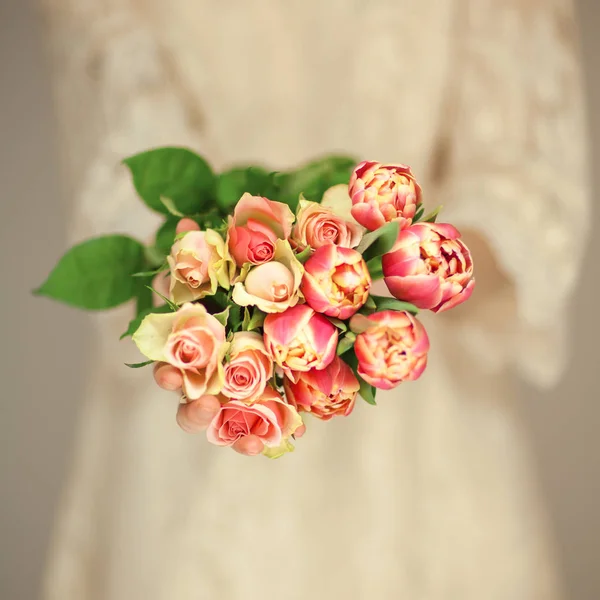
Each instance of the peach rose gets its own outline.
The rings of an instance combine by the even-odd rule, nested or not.
[[[239,332],[234,334],[229,348],[228,359],[224,368],[224,385],[221,393],[227,397],[248,403],[254,402],[262,395],[273,372],[273,363],[265,348],[262,336],[254,332]]]
[[[318,203],[301,199],[299,205],[295,224],[292,230],[291,239],[292,245],[298,250],[303,250],[309,246],[313,249],[317,249],[327,244],[334,244],[338,246],[350,248],[356,247],[362,239],[362,228],[354,221],[350,222],[345,220],[330,210]]]
[[[302,280],[301,289],[306,301],[315,311],[344,320],[356,313],[367,301],[371,284],[371,277],[366,264],[359,252],[349,248],[344,248],[329,244],[316,250],[304,265],[305,273]]]
[[[380,389],[390,389],[405,381],[414,381],[420,376],[427,364],[427,353],[429,349],[429,340],[424,327],[416,318],[407,312],[389,310],[372,314],[367,317],[360,315],[354,316],[349,324],[354,331],[360,330],[355,326],[359,323],[363,331],[357,335],[354,348],[358,361],[358,374],[367,382]]]
[[[288,308],[297,304],[299,300],[299,289],[304,270],[302,265],[296,258],[288,242],[283,240],[277,240],[275,244],[275,252],[272,261],[255,266],[246,264],[234,286],[232,298],[235,303],[241,306],[247,306],[254,305],[264,312],[269,313],[282,312]]]
[[[225,242],[217,232],[209,229],[205,231],[190,231],[185,234],[173,244],[170,254],[167,258],[171,273],[170,294],[172,301],[178,304],[195,300],[215,293],[219,285],[225,289],[229,289],[231,280],[235,273],[235,265],[230,256]]]
[[[290,236],[294,215],[286,204],[269,200],[265,198],[245,193],[236,205],[233,216],[229,218],[228,233],[228,243],[230,251],[237,265],[241,267],[245,263],[260,264],[270,261],[274,255],[277,239],[287,240]]]
[[[254,403],[250,405],[240,401],[232,400],[221,405],[220,411],[212,421],[207,430],[207,438],[209,442],[221,446],[231,446],[241,439],[251,435],[257,436],[265,445],[264,454],[271,458],[275,458],[292,449],[289,439],[302,424],[302,420],[294,407],[286,403],[282,398],[270,385],[264,391],[260,398]]]
[[[385,165],[372,161],[361,162],[355,169],[349,183],[349,194],[352,200],[352,215],[360,224],[372,231],[391,221],[399,221],[401,228],[409,226],[415,214],[417,205],[421,203],[421,189],[412,174],[410,167],[403,165]]]
[[[331,322],[305,304],[295,306],[279,314],[269,314],[265,319],[263,327],[265,346],[273,359],[283,370],[292,381],[296,381],[297,372],[305,372],[314,369],[321,370],[333,361],[336,352],[338,337],[338,330]]]
[[[359,383],[352,370],[343,360],[336,356],[330,364],[323,370],[313,369],[305,373],[298,374],[296,383],[285,377],[284,386],[287,400],[300,411],[309,412],[319,419],[328,420],[337,415],[348,416],[354,408],[356,399],[359,389]]]
[[[473,262],[469,250],[460,239],[460,234],[456,228],[448,224],[423,222],[414,225],[400,232],[394,248],[382,258],[384,280],[391,294],[398,299],[409,302],[423,309],[429,309],[436,313],[447,310],[467,300],[472,293],[475,283],[473,276]]]
[[[162,314],[151,314],[145,317],[133,336],[133,340],[141,352],[151,360],[167,363],[181,370],[184,394],[190,399],[197,399],[206,394],[213,395],[222,390],[224,377],[223,362],[228,346],[223,325],[213,316],[208,313],[203,305],[186,303],[177,312]]]

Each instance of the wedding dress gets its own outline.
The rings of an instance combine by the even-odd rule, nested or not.
[[[328,151],[347,152],[355,157],[410,164],[422,184],[428,206],[445,205],[444,218],[460,227],[474,254],[478,284],[471,301],[449,314],[423,316],[432,344],[429,366],[420,380],[379,395],[377,409],[360,402],[352,416],[322,423],[307,419],[308,431],[294,453],[273,462],[210,446],[202,435],[187,436],[174,424],[177,397],[157,389],[149,371],[124,369],[122,362],[140,360],[130,342],[117,341],[132,307],[94,317],[96,341],[73,464],[49,561],[45,593],[48,600],[378,599],[547,600],[561,596],[553,550],[523,434],[512,409],[515,368],[538,385],[549,385],[559,377],[565,354],[565,305],[576,278],[588,216],[581,81],[571,3],[567,0],[374,0],[366,3],[349,0],[170,0],[44,0],[67,183],[71,191],[73,240],[117,230],[148,240],[159,221],[136,198],[121,158],[156,145],[187,145],[210,159],[216,169],[239,163],[264,163],[273,168],[290,167]]]

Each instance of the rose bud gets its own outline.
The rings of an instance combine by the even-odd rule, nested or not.
[[[237,265],[241,267],[244,263],[261,264],[271,260],[274,256],[276,243],[279,238],[285,240],[289,238],[294,217],[293,213],[286,204],[269,200],[265,198],[245,193],[238,202],[235,208],[233,216],[229,218],[228,231],[228,243],[231,254]]]
[[[329,244],[350,248],[356,247],[362,239],[362,228],[355,222],[346,221],[331,210],[323,207],[321,204],[301,199],[295,225],[292,230],[291,243],[298,250],[304,250],[307,246],[316,249]]]
[[[188,399],[195,400],[204,395],[213,395],[221,391],[223,385],[224,373],[222,364],[228,347],[225,336],[225,327],[200,304],[185,303],[177,312],[161,314],[154,313],[146,316],[133,336],[133,340],[141,352],[151,360],[167,363],[181,370],[183,381],[183,390]]]
[[[269,386],[255,403],[248,405],[243,402],[235,400],[222,404],[220,410],[207,429],[207,438],[209,442],[221,446],[231,446],[240,439],[252,435],[257,436],[265,445],[264,455],[275,458],[294,448],[288,440],[302,424],[302,419],[294,407],[286,403],[276,391]]]
[[[445,311],[467,300],[472,293],[475,283],[473,276],[473,263],[469,250],[460,239],[460,234],[456,228],[448,224],[430,223],[422,222],[400,232],[392,251],[383,256],[382,261],[384,280],[391,294],[398,299],[410,302],[422,309],[430,309],[434,312]]]
[[[235,272],[235,267],[224,241],[218,233],[212,230],[205,231],[189,231],[173,244],[170,254],[167,258],[171,273],[170,294],[172,301],[178,304],[195,300],[215,293],[219,285],[225,289],[229,289],[231,280]]]
[[[343,360],[336,356],[332,362],[323,370],[313,369],[305,373],[298,374],[296,383],[286,377],[284,383],[286,398],[300,411],[309,412],[319,419],[328,420],[337,415],[348,416],[353,410],[359,388],[359,383],[351,369]]]
[[[254,332],[238,332],[233,335],[228,354],[229,359],[224,368],[224,385],[221,393],[227,397],[248,403],[252,403],[262,395],[273,372],[273,363],[265,348],[262,336]]]
[[[364,161],[356,167],[349,182],[349,192],[352,202],[352,215],[360,224],[372,231],[391,221],[399,221],[401,229],[411,225],[417,206],[421,201],[421,189],[412,174],[410,167],[403,165],[384,165],[371,161]]]
[[[416,318],[407,312],[387,310],[369,315],[366,319],[372,324],[356,337],[354,348],[358,361],[358,374],[366,381],[379,389],[390,389],[405,381],[414,381],[420,376],[427,364],[427,353],[429,349],[429,340],[424,327]]]
[[[304,270],[302,265],[296,258],[292,249],[287,241],[277,240],[275,244],[275,254],[270,262],[255,266],[247,263],[234,286],[232,298],[235,303],[241,306],[247,306],[254,305],[264,312],[270,313],[281,312],[292,306],[296,305],[299,300],[299,289]]]
[[[343,248],[331,244],[319,248],[307,261],[304,266],[305,272],[301,285],[301,289],[306,301],[315,311],[341,319],[347,319],[358,311],[367,301],[371,284],[371,278],[366,264],[360,253],[353,249]]]
[[[296,382],[297,372],[305,372],[314,369],[321,370],[332,362],[336,354],[338,335],[337,328],[325,317],[317,313],[307,305],[303,304],[292,307],[279,314],[269,314],[265,319],[263,327],[265,346],[273,359],[291,380]]]

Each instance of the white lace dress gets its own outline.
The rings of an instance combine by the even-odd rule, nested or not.
[[[380,395],[377,409],[361,403],[351,417],[323,424],[312,420],[295,453],[276,461],[241,456],[180,432],[174,421],[177,398],[155,388],[150,372],[126,370],[122,362],[138,357],[129,342],[117,342],[131,306],[95,318],[97,341],[72,469],[50,557],[46,586],[48,600],[134,600],[375,599],[548,600],[560,595],[553,554],[522,434],[512,411],[514,366],[540,385],[557,379],[564,356],[564,305],[577,274],[587,215],[581,87],[570,1],[564,0],[373,0],[367,3],[350,0],[46,0],[45,7],[67,177],[73,200],[73,239],[120,230],[146,240],[159,220],[136,199],[120,158],[161,143],[190,145],[220,168],[237,162],[263,162],[275,168],[291,166],[327,151],[344,151],[362,158],[409,163],[423,184],[428,205],[445,204],[444,216],[463,230],[474,251],[478,286],[470,302],[448,314],[424,317],[432,343],[429,366],[420,381]]]

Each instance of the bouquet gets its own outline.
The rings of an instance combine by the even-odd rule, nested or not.
[[[84,309],[108,309],[134,299],[137,311],[122,337],[131,337],[146,360],[128,367],[137,368],[153,364],[155,381],[164,389],[181,390],[179,424],[188,431],[205,430],[209,442],[248,454],[262,454],[273,459],[293,450],[293,440],[303,434],[305,414],[324,421],[352,414],[358,396],[371,405],[376,403],[376,391],[418,379],[426,366],[430,343],[425,329],[416,316],[419,310],[447,311],[468,299],[474,286],[472,257],[455,226],[436,222],[439,208],[425,215],[421,189],[408,166],[356,161],[345,157],[327,157],[288,172],[270,172],[260,167],[239,167],[216,175],[204,159],[185,148],[157,148],[126,159],[136,191],[149,208],[164,215],[164,221],[150,246],[124,235],[106,235],[77,244],[62,257],[38,293]],[[373,282],[382,279],[391,296],[373,294]]]

